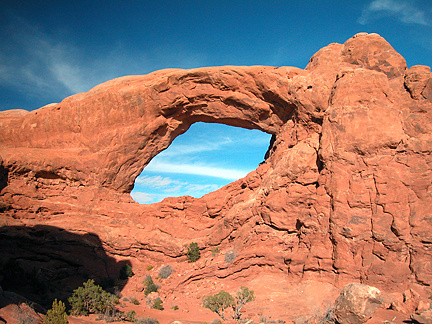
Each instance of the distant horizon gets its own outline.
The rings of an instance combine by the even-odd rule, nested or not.
[[[127,75],[144,75],[164,69],[175,68],[187,69],[216,66],[291,66],[304,69],[313,55],[322,48],[332,43],[342,43],[360,32],[377,33],[386,39],[407,61],[407,66],[422,65],[432,66],[432,2],[423,0],[385,0],[319,1],[315,0],[295,1],[270,0],[265,2],[249,0],[211,2],[207,1],[121,1],[107,0],[103,2],[90,0],[63,1],[45,0],[4,0],[0,6],[0,111],[19,109],[32,111],[52,103],[57,103],[74,94],[85,92],[104,82]],[[146,173],[137,179],[135,198],[146,201],[167,196],[188,194],[201,195],[204,189],[211,191],[222,186],[221,178],[209,177],[212,170],[226,175],[223,183],[228,183],[240,177],[252,167],[243,159],[251,149],[247,142],[251,135],[247,130],[225,129],[226,137],[235,140],[237,148],[219,138],[212,140],[225,149],[215,148],[204,138],[207,147],[195,155],[183,154],[183,159],[190,159],[189,164],[169,157],[169,150],[176,150],[176,143],[186,139],[191,149],[200,147],[191,128],[145,168]],[[269,142],[267,134],[258,132],[251,136],[264,143],[254,157],[249,157],[255,166]],[[222,129],[214,124],[205,126],[204,133],[215,134]],[[216,154],[211,157],[206,155],[212,152]],[[143,184],[151,187],[143,190]]]

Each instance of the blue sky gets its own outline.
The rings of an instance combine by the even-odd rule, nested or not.
[[[105,0],[93,1],[1,0],[0,5],[0,110],[19,108],[32,110],[53,102],[58,102],[70,95],[88,90],[100,83],[123,75],[142,74],[165,68],[192,68],[206,66],[247,65],[293,66],[304,68],[312,55],[322,47],[334,42],[342,43],[358,32],[375,32],[387,39],[396,50],[404,56],[409,66],[419,64],[432,66],[432,2],[428,1],[370,0],[354,1],[287,1],[234,1],[171,1]],[[169,196],[188,194],[200,196],[205,188],[211,191],[254,169],[262,160],[269,143],[269,136],[260,132],[237,129],[221,125],[196,124],[149,164],[142,176],[136,182],[135,199],[147,203]],[[164,172],[170,169],[178,172]]]

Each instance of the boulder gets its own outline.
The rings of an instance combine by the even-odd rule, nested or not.
[[[380,290],[374,287],[357,283],[350,283],[343,288],[340,295],[336,300],[333,312],[334,319],[340,324],[359,324],[364,323],[370,319],[375,311],[379,308],[382,302],[380,298],[381,293]]]

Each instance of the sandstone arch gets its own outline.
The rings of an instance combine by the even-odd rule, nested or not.
[[[123,77],[100,85],[85,94],[79,94],[32,112],[4,112],[0,114],[0,152],[3,177],[8,183],[1,191],[2,209],[10,222],[57,224],[98,234],[114,255],[161,260],[179,260],[185,253],[184,245],[194,238],[206,252],[216,245],[227,249],[237,246],[239,258],[229,267],[217,266],[199,269],[178,284],[186,285],[197,279],[209,277],[225,278],[247,272],[248,268],[271,269],[291,278],[317,278],[342,284],[346,280],[361,281],[385,287],[432,284],[429,213],[432,202],[430,185],[432,181],[431,164],[432,125],[430,68],[424,67],[407,67],[404,59],[378,34],[360,34],[341,44],[332,44],[318,51],[304,70],[286,67],[217,67],[188,70],[163,70],[144,76]],[[266,162],[246,177],[200,199],[186,197],[172,198],[150,206],[140,206],[131,201],[129,194],[135,179],[147,162],[197,121],[223,123],[234,126],[258,129],[275,136]]]

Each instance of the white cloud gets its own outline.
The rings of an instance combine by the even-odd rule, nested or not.
[[[135,181],[135,183],[144,185],[150,187],[159,188],[168,186],[174,183],[177,184],[177,182],[168,177],[156,176],[139,176]]]
[[[159,195],[155,194],[149,194],[149,193],[133,191],[131,194],[132,197],[135,201],[143,204],[155,202],[154,201],[159,198],[156,197]]]
[[[359,23],[363,25],[367,24],[370,21],[378,18],[382,16],[392,16],[404,23],[409,24],[430,25],[430,21],[426,15],[426,12],[417,8],[414,2],[397,0],[374,0],[364,9],[361,16],[358,20]]]
[[[180,196],[189,195],[195,197],[200,197],[209,192],[219,189],[221,186],[214,184],[197,184],[179,181],[169,178],[171,177],[153,176],[140,176],[135,180],[136,188],[131,193],[132,198],[139,203],[153,203],[159,201],[168,196]]]
[[[188,191],[195,192],[203,192],[203,191],[207,192],[211,192],[216,190],[219,189],[219,186],[215,184],[207,184],[203,185],[197,184],[190,184],[186,186],[186,190]]]
[[[152,163],[148,165],[145,169],[148,171],[163,173],[173,173],[195,175],[213,177],[230,180],[237,180],[246,176],[249,171],[235,169],[231,169],[214,167],[206,165],[194,164],[185,164],[174,163],[162,161],[157,161],[156,163]]]
[[[139,52],[125,48],[120,41],[115,41],[111,44],[104,44],[102,50],[98,44],[86,44],[86,48],[81,43],[75,43],[56,30],[45,32],[37,25],[30,24],[19,16],[9,15],[7,29],[11,31],[0,47],[0,86],[14,87],[29,96],[40,98],[47,98],[47,105],[54,98],[61,100],[66,97],[80,92],[84,92],[101,83],[125,75],[138,75],[169,67],[189,68],[206,65],[198,61],[205,58],[178,50],[175,57],[156,55],[154,48]],[[192,64],[191,55],[196,60]]]

